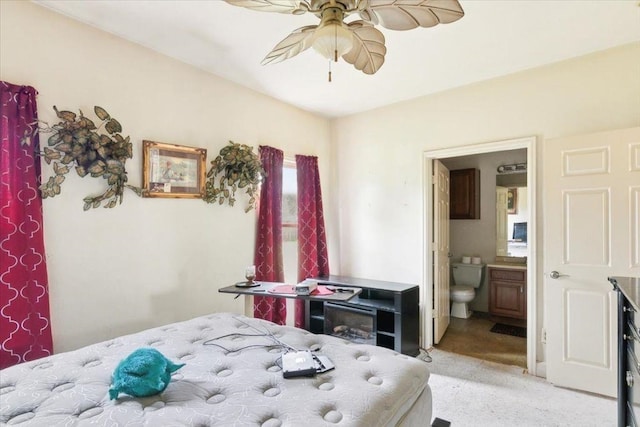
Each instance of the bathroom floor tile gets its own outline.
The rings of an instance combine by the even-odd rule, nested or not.
[[[433,346],[440,350],[456,353],[504,364],[526,368],[527,339],[523,338],[489,332],[496,322],[504,323],[508,322],[516,326],[526,326],[526,321],[513,319],[509,320],[504,318],[492,318],[486,313],[475,312],[470,319],[452,318],[449,326],[439,344]]]

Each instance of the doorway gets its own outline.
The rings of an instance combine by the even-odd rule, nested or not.
[[[529,373],[536,375],[536,360],[538,336],[536,288],[536,273],[537,269],[535,255],[536,237],[536,198],[535,136],[516,139],[447,149],[424,152],[424,185],[425,251],[423,275],[424,276],[422,293],[423,297],[422,336],[423,346],[429,348],[434,344],[433,319],[434,315],[433,302],[439,291],[434,285],[434,269],[436,267],[433,255],[434,232],[432,225],[434,220],[433,195],[433,161],[461,157],[521,149],[526,150],[527,176],[526,184],[527,190],[525,196],[529,212],[528,243],[526,250],[527,262],[527,313],[526,325],[528,331],[526,341],[526,363]]]

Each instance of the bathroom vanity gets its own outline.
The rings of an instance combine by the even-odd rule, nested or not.
[[[521,264],[497,263],[488,265],[489,299],[489,313],[492,315],[520,319],[527,319],[527,269],[526,264]]]

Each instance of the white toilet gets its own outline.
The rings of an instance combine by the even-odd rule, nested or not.
[[[453,317],[468,319],[472,314],[467,304],[475,298],[476,294],[475,289],[480,287],[482,283],[485,269],[485,264],[452,263],[452,276],[454,285],[450,287],[450,297],[452,302],[451,315]]]

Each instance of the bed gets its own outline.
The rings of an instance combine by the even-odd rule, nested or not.
[[[379,347],[351,343],[329,335],[317,335],[298,329],[230,313],[218,313],[148,330],[0,370],[0,424],[27,426],[299,426],[427,426],[431,419],[431,391],[428,385],[429,373],[427,364],[420,360]],[[186,365],[173,374],[171,382],[161,394],[141,398],[122,395],[116,400],[110,400],[108,392],[112,374],[120,361],[138,348],[156,348],[170,360]],[[283,348],[273,343],[280,342],[299,350],[310,350],[328,357],[335,366],[333,370],[310,377],[283,378],[281,359]]]

